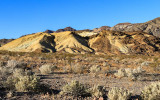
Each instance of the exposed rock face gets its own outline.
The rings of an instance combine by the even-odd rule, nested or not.
[[[63,29],[59,29],[55,32],[59,32],[70,31],[75,31],[77,30],[71,27],[67,27]]]
[[[160,48],[160,39],[152,35],[146,34],[148,33],[138,32],[122,32],[108,31],[104,31],[100,33],[100,35],[89,40],[90,47],[94,49],[97,52],[101,52],[109,54],[117,54],[121,53],[128,54],[145,54],[149,55],[153,54],[157,52],[159,52]]]
[[[15,39],[0,39],[0,47],[14,40]]]
[[[116,25],[109,30],[118,31],[125,31],[125,29],[127,29],[131,27],[133,25],[130,23],[120,23]]]
[[[157,18],[153,20],[149,21],[145,23],[132,24],[128,23],[118,24],[111,28],[111,30],[116,31],[132,32],[145,32],[151,34],[153,34],[155,36],[160,37],[160,17],[158,18]]]
[[[84,32],[76,33],[82,37],[89,37],[94,36],[99,34],[100,33],[92,32],[87,31],[89,32],[85,31]]]

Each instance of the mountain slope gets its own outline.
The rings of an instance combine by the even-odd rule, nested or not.
[[[63,51],[71,53],[80,53],[93,52],[93,50],[89,48],[88,43],[85,39],[78,35],[73,32],[67,31],[65,32],[57,33],[53,33],[51,34],[55,36],[55,40],[54,41],[56,42],[56,46],[55,47],[56,51]]]
[[[42,52],[40,51],[45,52],[54,52],[55,50],[54,48],[55,44],[53,40],[54,40],[54,36],[47,33],[35,33],[37,34],[33,34],[22,37],[10,42],[7,44],[1,47],[0,46],[0,50],[5,50],[19,52],[31,52],[38,51]]]
[[[97,52],[111,54],[121,54],[119,53],[128,54],[145,54],[150,55],[158,53],[160,50],[160,39],[152,35],[146,34],[148,33],[138,32],[124,32],[108,31],[104,31],[100,33],[100,35],[89,40],[90,47],[94,49],[96,53]]]
[[[116,31],[131,32],[145,32],[151,34],[153,34],[155,36],[160,37],[160,17],[157,18],[152,20],[144,23],[130,24],[132,23],[122,23],[118,24],[111,28],[111,30]]]
[[[62,52],[60,51],[71,53],[90,53],[94,51],[88,46],[88,43],[86,39],[80,36],[73,32],[67,31],[66,32],[54,33],[43,33],[43,32],[27,35],[17,39],[1,47],[0,46],[0,50],[5,50],[19,52],[57,52]]]

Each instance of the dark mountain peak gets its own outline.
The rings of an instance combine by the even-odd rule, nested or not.
[[[50,30],[47,30],[43,32],[47,33],[54,33],[54,31]]]
[[[108,30],[112,27],[107,26],[103,26],[99,28],[102,30]]]
[[[66,31],[75,31],[77,30],[71,27],[67,27],[63,29]]]
[[[59,29],[55,32],[59,32],[68,31],[75,31],[77,30],[71,27],[67,27],[63,29]]]

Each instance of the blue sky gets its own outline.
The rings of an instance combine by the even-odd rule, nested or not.
[[[91,29],[103,26],[113,26],[118,23],[127,22],[136,23],[140,23],[148,21],[158,17],[160,17],[160,8],[159,3],[160,5],[160,0],[0,0],[0,39],[3,38],[17,38],[21,36],[22,35],[29,34],[37,32],[45,31],[47,29],[55,30],[69,26],[79,30],[82,29]]]

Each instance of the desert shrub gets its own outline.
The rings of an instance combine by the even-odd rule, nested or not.
[[[43,65],[39,68],[39,69],[42,75],[43,74],[49,74],[53,73],[53,71],[58,67],[53,65],[47,64]]]
[[[9,67],[12,68],[17,67],[15,66],[19,63],[18,62],[14,60],[10,60],[7,62],[7,66],[5,67]]]
[[[96,85],[94,86],[87,91],[91,94],[92,97],[97,97],[97,98],[105,96],[106,92],[105,88],[102,86]]]
[[[29,74],[27,70],[26,72],[22,69],[15,69],[12,74],[13,75],[10,75],[4,83],[4,85],[3,83],[4,87],[10,90],[16,90],[22,92],[32,91],[36,91],[38,89],[39,83],[39,78],[37,76],[33,75],[30,74],[30,72]]]
[[[146,72],[141,68],[143,67],[139,67],[135,69],[127,68],[122,68],[117,71],[117,73],[113,74],[117,77],[120,78],[124,77],[128,77],[132,79],[130,80],[136,80],[138,76],[142,74],[144,72]]]
[[[142,68],[144,66],[149,66],[151,62],[147,61],[145,61],[141,63]]]
[[[64,86],[61,92],[61,94],[66,95],[70,95],[76,97],[80,96],[84,96],[87,95],[87,88],[82,84],[78,82],[80,81],[70,81],[72,82]]]
[[[126,72],[124,68],[120,68],[122,69],[119,69],[117,73],[114,74],[115,76],[120,78],[128,76],[126,74]]]
[[[109,90],[108,94],[108,98],[111,100],[126,100],[130,99],[131,95],[131,93],[129,91],[122,88],[115,87],[113,88],[110,90]]]
[[[90,72],[93,73],[97,73],[101,71],[101,67],[99,66],[95,66],[97,65],[93,66],[90,68]]]
[[[0,67],[1,67],[5,66],[5,62],[1,61],[0,62]]]
[[[11,69],[20,68],[25,69],[27,67],[27,63],[15,61],[16,60],[9,60],[7,63],[6,67],[10,68]]]
[[[99,66],[95,65],[90,68],[90,73],[92,73],[96,76],[100,73],[101,69],[101,67]]]
[[[153,83],[147,86],[145,86],[141,93],[141,96],[142,100],[160,100],[160,82],[156,82],[154,83]]]
[[[107,62],[103,62],[103,66],[105,67],[111,65]]]
[[[13,71],[13,70],[6,67],[0,67],[0,75],[4,77],[6,77],[12,73]]]
[[[146,71],[144,70],[143,69],[140,65],[138,68],[134,69],[133,68],[133,73],[136,74],[141,74]]]
[[[20,79],[16,82],[15,86],[16,90],[21,92],[34,91],[38,90],[39,84],[39,78],[38,80],[37,76],[33,75],[27,75],[25,76],[21,76],[17,79]]]
[[[0,73],[2,76],[6,76],[10,75],[13,71],[13,69],[16,65],[17,63],[12,60],[10,60],[8,61],[6,66],[1,66],[0,69]]]
[[[78,64],[73,65],[72,63],[71,67],[70,72],[77,74],[81,74],[85,72],[85,67],[79,64]]]
[[[13,97],[14,94],[13,91],[9,91],[6,95],[7,98],[9,98]]]

